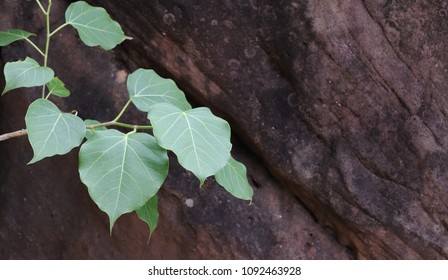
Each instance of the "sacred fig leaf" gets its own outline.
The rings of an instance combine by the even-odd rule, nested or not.
[[[1,47],[6,46],[16,41],[25,39],[35,34],[23,30],[17,29],[10,29],[8,30],[0,31],[0,45]]]
[[[184,94],[177,86],[173,80],[160,77],[154,70],[139,69],[128,76],[127,87],[130,97],[132,101],[140,111],[148,112],[151,106],[158,103],[169,103],[177,107],[182,110],[187,110],[191,109],[191,106],[186,99]]]
[[[249,183],[247,178],[247,174],[245,166],[231,157],[228,162],[226,166],[215,174],[216,181],[235,197],[245,200],[252,200],[253,190]]]
[[[44,158],[56,155],[62,155],[67,153],[75,147],[80,145],[86,133],[86,129],[83,121],[78,117],[68,113],[62,113],[55,104],[50,101],[43,99],[38,99],[29,106],[25,119],[28,135],[34,154],[33,158],[28,164],[34,163]]]
[[[158,222],[159,213],[158,212],[158,199],[157,195],[154,195],[151,199],[146,202],[144,206],[136,210],[136,212],[139,218],[145,222],[149,226],[150,232],[150,236],[154,231]]]
[[[202,185],[208,176],[214,175],[226,165],[230,157],[231,144],[230,141],[230,126],[226,121],[212,114],[210,110],[204,107],[183,111],[173,105],[166,103],[159,103],[152,106],[149,112],[149,118],[153,126],[153,131],[159,145],[166,149],[172,150],[177,156],[180,164],[186,169],[194,173]]]
[[[24,61],[8,62],[5,66],[4,71],[5,75],[6,85],[2,93],[2,95],[11,90],[18,88],[25,87],[29,87],[42,86],[52,80],[54,76],[54,72],[51,68],[47,67],[43,67],[38,64],[34,59],[27,57]]]
[[[66,88],[64,84],[58,77],[54,77],[51,81],[47,83],[47,88],[49,89],[49,93],[61,97],[66,97],[70,96],[70,91]]]
[[[168,171],[168,158],[166,150],[162,149],[151,135],[144,133],[132,133],[125,134],[114,129],[98,131],[81,146],[79,157],[79,172],[81,180],[87,187],[90,195],[99,208],[109,215],[111,231],[115,222],[122,214],[134,211],[144,206],[157,192],[166,178]]]
[[[78,32],[81,39],[86,45],[91,47],[96,46],[100,46],[106,50],[110,50],[122,42],[127,38],[119,25],[116,21],[112,20],[106,10],[102,8],[92,6],[83,1],[71,3],[65,13],[66,23],[74,27]]]

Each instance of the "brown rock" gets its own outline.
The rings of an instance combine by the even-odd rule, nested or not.
[[[448,257],[447,211],[446,152],[448,141],[446,121],[447,57],[447,36],[446,5],[440,1],[431,3],[420,1],[334,1],[330,2],[308,1],[209,1],[205,3],[194,1],[154,1],[151,6],[135,0],[117,2],[93,1],[107,7],[117,19],[125,23],[125,31],[136,39],[122,45],[123,56],[140,65],[154,65],[175,79],[199,102],[213,107],[224,115],[247,145],[262,158],[272,174],[291,189],[319,220],[335,230],[342,243],[354,248],[358,258],[415,258],[436,259]],[[168,12],[177,20],[167,25],[162,19]]]
[[[66,155],[49,158],[32,165],[25,165],[33,156],[26,138],[18,138],[0,143],[0,259],[141,259],[145,258],[170,259],[344,259],[353,257],[350,250],[336,242],[330,230],[319,225],[295,195],[274,179],[259,160],[246,149],[235,136],[234,140],[235,157],[247,165],[250,180],[256,189],[253,204],[235,199],[225,192],[210,178],[201,190],[196,179],[177,164],[175,157],[171,157],[170,174],[160,193],[159,208],[161,215],[158,227],[147,246],[148,228],[134,215],[126,215],[119,219],[111,237],[108,231],[108,219],[89,198],[85,187],[79,181],[77,171],[77,149]],[[72,91],[71,98],[56,101],[63,111],[77,110],[81,117],[106,121],[112,119],[126,102],[125,80],[128,72],[138,67],[151,67],[157,65],[150,62],[154,54],[134,63],[126,58],[126,52],[134,52],[136,56],[143,49],[156,48],[150,41],[150,46],[135,44],[136,49],[131,45],[120,47],[118,53],[107,53],[96,48],[87,48],[77,39],[74,31],[67,28],[59,34],[51,47],[50,65]],[[37,43],[42,44],[43,21],[37,6],[32,2],[8,1],[0,2],[0,10],[9,12],[0,18],[0,30],[15,27],[35,32],[40,36]],[[0,98],[0,133],[24,128],[24,116],[28,104],[40,95],[40,89],[24,89],[11,92]],[[28,54],[38,56],[23,42],[19,42],[1,49],[1,58],[3,62],[24,58]],[[220,94],[219,87],[199,68],[186,74],[196,83],[206,82],[211,93]],[[161,23],[174,27],[183,21],[178,10],[161,14]],[[237,73],[246,67],[242,58],[230,56],[223,59],[227,68]],[[61,24],[66,6],[62,1],[55,1],[53,14],[54,26]],[[132,109],[126,116],[128,122],[143,122],[146,116]],[[218,26],[222,25],[229,30],[238,30],[235,22],[206,19]],[[207,58],[197,48],[191,39],[183,48],[200,57]],[[172,48],[172,55],[177,56],[179,46],[167,39],[167,46]],[[258,51],[248,49],[246,58],[254,58]],[[177,59],[187,62],[193,60],[188,55]],[[158,66],[169,61],[166,57],[162,57]],[[159,69],[161,73],[169,74],[169,69]],[[169,56],[169,50],[156,49]],[[153,33],[149,32],[141,38],[147,39]],[[126,18],[116,18],[123,24]],[[158,9],[158,4],[149,8]],[[163,39],[164,35],[160,33],[158,38]],[[207,98],[197,98],[198,102]]]

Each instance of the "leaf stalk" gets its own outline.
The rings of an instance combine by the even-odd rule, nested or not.
[[[130,98],[127,103],[126,103],[122,109],[116,117],[112,122],[117,122],[122,116],[130,104],[131,102]]]
[[[45,55],[43,51],[28,38],[24,38],[24,40],[28,42],[35,50],[39,52],[39,54],[41,54],[44,58],[45,56]]]
[[[67,26],[70,24],[66,22],[66,23],[63,24],[50,33],[49,36],[52,37],[54,35],[66,26]]]

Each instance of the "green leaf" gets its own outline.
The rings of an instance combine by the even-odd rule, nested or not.
[[[103,127],[99,127],[94,129],[95,130],[87,129],[86,136],[87,139],[90,139],[96,132],[97,131],[107,130],[107,129],[104,125]],[[85,119],[87,120],[84,120],[85,125],[88,126],[100,124],[100,122],[96,120],[89,119]]]
[[[65,13],[66,23],[72,25],[79,33],[80,38],[86,45],[91,47],[96,46],[100,46],[106,50],[111,50],[117,45],[124,41],[126,37],[120,26],[116,21],[112,20],[106,10],[102,8],[92,6],[83,1],[71,3]]]
[[[64,84],[58,77],[54,77],[51,81],[47,83],[47,87],[49,90],[51,94],[61,97],[66,97],[70,96],[70,91],[66,88]]]
[[[132,101],[140,111],[148,112],[151,106],[158,103],[169,103],[183,110],[187,110],[191,109],[191,106],[186,99],[184,94],[171,79],[167,79],[160,77],[154,70],[139,69],[128,76],[127,86],[130,97]]]
[[[160,146],[173,151],[177,156],[180,164],[186,169],[194,173],[202,185],[207,177],[215,174],[226,165],[230,157],[231,144],[230,141],[230,126],[226,121],[213,115],[208,108],[199,108],[183,111],[173,105],[165,103],[160,103],[152,106],[149,114],[149,118],[153,126],[153,132]]]
[[[122,214],[131,212],[143,207],[148,200],[155,195],[166,178],[168,171],[168,158],[166,150],[162,149],[151,135],[144,133],[132,133],[124,134],[114,129],[110,129],[102,131],[98,131],[85,143],[81,147],[79,155],[79,170],[81,181],[87,186],[90,195],[99,208],[109,215],[111,231],[115,222]]]
[[[144,206],[136,210],[136,212],[139,218],[145,222],[146,222],[149,227],[150,231],[150,236],[155,229],[156,228],[159,216],[158,209],[158,199],[157,195],[154,195]]]
[[[23,30],[17,29],[10,29],[8,30],[0,31],[0,46],[3,47],[8,45],[16,41],[25,39],[35,34]]]
[[[75,147],[80,145],[86,133],[84,122],[78,117],[68,113],[62,113],[54,103],[44,99],[38,99],[29,106],[25,119],[29,140],[35,155],[29,164],[34,163],[46,157],[57,155],[62,155],[67,153]]]
[[[252,200],[253,190],[248,181],[245,166],[231,157],[228,162],[226,166],[218,172],[215,176],[216,181],[235,197],[245,200]]]
[[[11,90],[18,88],[25,87],[29,87],[42,86],[52,80],[54,76],[54,72],[51,68],[47,67],[41,67],[34,59],[27,57],[24,61],[10,62],[6,63],[4,70],[6,83],[5,89],[3,91],[2,95]]]

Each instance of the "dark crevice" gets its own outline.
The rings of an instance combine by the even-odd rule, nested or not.
[[[319,220],[313,211],[309,208],[308,207],[299,197],[300,196],[295,196],[295,198],[298,204],[299,204],[306,210],[308,214],[313,220],[316,224],[320,224]]]
[[[412,74],[413,72],[413,71],[411,67],[407,64],[401,56],[400,52],[395,48],[393,43],[390,40],[384,27],[381,23],[377,21],[371,12],[368,8],[365,2],[365,0],[361,0],[366,11],[369,15],[370,17],[377,25],[381,30],[383,34],[383,36],[387,41],[389,45],[394,52],[396,56],[407,68]]]

